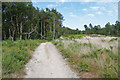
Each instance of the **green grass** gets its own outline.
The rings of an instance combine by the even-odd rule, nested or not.
[[[117,38],[112,38],[112,39],[107,42],[110,42],[117,41],[119,39]]]
[[[26,63],[28,62],[31,57],[31,51],[32,51],[36,50],[34,49],[41,43],[46,41],[34,40],[20,40],[16,41],[6,40],[8,41],[3,41],[2,44],[2,75],[4,78],[17,77],[14,75],[20,75],[18,74],[22,73]]]
[[[62,35],[67,38],[66,39],[70,38],[71,39],[80,38],[85,36],[85,34],[66,34]]]
[[[85,71],[89,72],[90,70],[89,64],[85,63],[86,62],[81,62],[81,63],[77,65],[77,67],[79,71],[80,72]]]
[[[101,39],[102,43],[103,42],[107,41],[105,39]]]
[[[94,56],[94,54],[93,53],[89,53],[87,54],[83,54],[82,57],[85,58],[93,58]]]

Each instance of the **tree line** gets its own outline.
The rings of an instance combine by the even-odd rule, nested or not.
[[[119,33],[118,27],[120,27],[120,24],[117,20],[115,24],[116,25],[110,25],[110,23],[107,23],[104,28],[101,28],[100,25],[96,26],[93,27],[91,23],[89,26],[89,27],[86,25],[84,25],[85,29],[84,31],[79,30],[78,28],[75,30],[69,28],[62,25],[62,23],[64,20],[64,18],[62,14],[57,11],[57,10],[53,8],[54,9],[45,8],[47,9],[41,9],[41,11],[38,7],[36,8],[33,6],[32,2],[3,2],[2,5],[2,40],[6,40],[10,38],[13,40],[31,39],[40,39],[53,40],[60,37],[61,35],[68,34],[95,34],[112,35],[117,35],[118,31]]]
[[[92,26],[91,22],[89,25],[90,26],[84,25],[85,31],[82,33],[87,34],[97,34],[106,35],[110,36],[108,35],[115,36],[119,36],[120,34],[119,35],[120,29],[120,22],[118,21],[116,21],[115,24],[110,24],[109,22],[104,26],[106,27],[101,28],[101,26],[99,25]]]

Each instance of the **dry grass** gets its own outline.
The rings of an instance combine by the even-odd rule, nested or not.
[[[68,60],[71,64],[72,66],[73,64],[73,68],[77,70],[81,78],[88,78],[86,77],[93,78],[100,78],[104,77],[109,78],[116,78],[118,75],[118,38],[116,37],[100,36],[102,37],[95,37],[85,36],[87,37],[83,37],[79,39],[74,39],[76,38],[71,39],[67,39],[67,40],[63,38],[61,39],[57,42],[59,44],[56,44],[58,48],[63,54],[63,56],[66,56],[64,57],[69,59]],[[84,65],[88,65],[88,67],[87,67]],[[76,67],[79,65],[79,68]],[[85,64],[81,64],[81,62],[83,63]],[[82,70],[81,72],[81,68],[83,68]],[[62,43],[59,43],[60,42]],[[63,45],[60,45],[61,44]]]

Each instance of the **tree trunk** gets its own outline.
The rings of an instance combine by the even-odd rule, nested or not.
[[[11,31],[9,27],[9,37],[11,37]]]
[[[45,37],[45,19],[44,21],[44,39]]]
[[[14,41],[15,30],[13,30],[12,33],[12,41]]]
[[[41,40],[42,38],[42,19],[41,21]]]
[[[30,39],[30,34],[28,34],[28,39]]]
[[[18,38],[19,36],[19,31],[20,33],[19,28],[17,16],[16,18],[17,30]]]
[[[11,35],[12,39],[12,42],[14,40],[14,36],[15,28],[13,21],[13,17],[11,15],[11,21],[12,25],[11,30],[12,28],[11,32],[12,31]]]
[[[20,40],[22,40],[22,23],[21,21],[20,28]]]
[[[53,25],[53,41],[55,38],[55,18],[54,16]]]

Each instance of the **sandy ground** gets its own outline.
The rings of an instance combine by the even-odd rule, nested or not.
[[[110,49],[110,45],[111,46],[113,47],[113,51],[116,53],[118,53],[118,40],[117,40],[110,42],[109,41],[114,38],[118,38],[116,37],[108,37],[110,36],[104,37],[93,37],[85,36],[87,37],[83,37],[79,39],[74,39],[74,41],[72,40],[67,40],[63,39],[62,41],[64,44],[64,48],[67,48],[68,47],[70,43],[74,43],[75,40],[77,43],[83,43],[81,44],[86,43],[88,43],[86,44],[90,43],[94,46],[99,49],[105,49],[103,48]],[[91,50],[87,49],[89,50],[84,49],[83,50],[82,52],[87,53],[89,53],[87,52]],[[105,40],[103,43],[102,40]],[[83,51],[85,50],[85,52]]]
[[[32,58],[26,65],[25,69],[26,75],[25,74],[24,78],[78,78],[77,74],[70,69],[70,68],[62,57],[58,50],[56,48],[52,43],[48,42],[44,43],[41,43],[41,44],[35,51]]]

